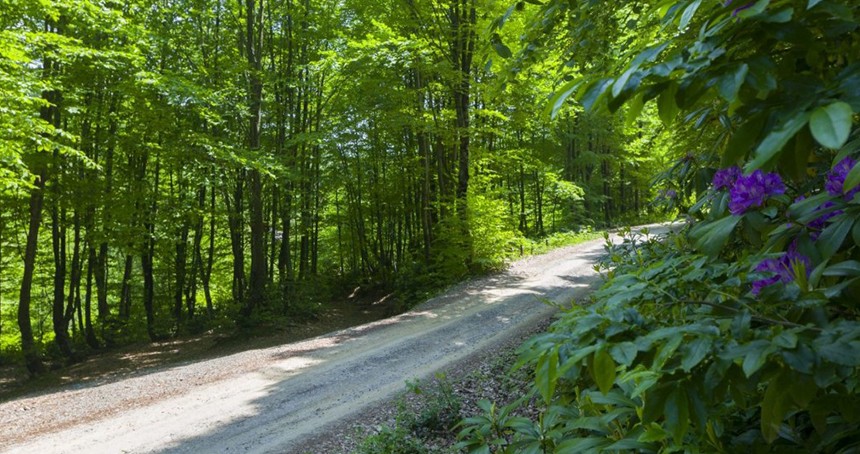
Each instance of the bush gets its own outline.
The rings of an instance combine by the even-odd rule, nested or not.
[[[626,41],[631,56],[615,67],[617,79],[600,70],[562,87],[554,106],[575,91],[586,108],[617,109],[629,100],[633,118],[646,101],[656,99],[661,120],[669,127],[682,115],[717,141],[683,157],[685,176],[674,183],[695,204],[688,210],[689,228],[662,241],[630,239],[624,247],[610,247],[609,279],[589,307],[573,307],[548,332],[529,341],[523,348],[522,365],[534,368],[534,391],[546,405],[538,420],[505,425],[510,451],[563,452],[637,451],[642,452],[857,452],[860,448],[860,331],[857,304],[860,286],[860,133],[853,123],[860,108],[859,5],[846,1],[761,1],[747,3],[680,1],[630,7],[647,39]],[[580,18],[613,10],[602,3],[570,3],[570,15]],[[471,448],[487,448],[493,440],[478,440],[474,422],[463,431],[464,443]],[[558,0],[546,2],[544,25],[567,13]],[[765,54],[755,49],[778,49]]]

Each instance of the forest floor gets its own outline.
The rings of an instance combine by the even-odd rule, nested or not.
[[[317,329],[337,329],[334,325],[311,327],[302,335],[295,326],[284,337],[274,336],[242,343],[211,336],[165,343],[146,349],[118,350],[62,372],[59,386],[37,391],[0,403],[0,451],[21,452],[326,452],[308,448],[315,437],[356,421],[367,421],[404,387],[404,380],[427,379],[442,370],[467,371],[483,358],[493,357],[500,346],[518,342],[556,311],[545,299],[564,304],[587,293],[596,278],[592,266],[603,253],[601,239],[518,260],[505,272],[468,281],[404,314],[293,343],[288,336],[313,336]],[[372,306],[361,313],[371,319],[382,315]],[[112,365],[114,372],[104,375],[99,363]],[[330,314],[333,325],[339,314]]]

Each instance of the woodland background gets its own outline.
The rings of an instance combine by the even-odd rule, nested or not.
[[[0,255],[0,362],[24,357],[31,374],[43,371],[43,359],[74,358],[103,347],[221,327],[245,327],[310,317],[331,300],[355,292],[380,296],[394,292],[395,311],[466,275],[500,268],[508,258],[564,241],[576,232],[656,215],[684,198],[667,186],[657,207],[653,177],[687,152],[659,122],[655,109],[636,119],[608,113],[587,113],[572,103],[557,102],[551,115],[541,113],[555,91],[582,71],[607,64],[624,51],[614,43],[614,25],[578,44],[575,58],[562,46],[532,47],[539,57],[524,65],[505,43],[520,42],[540,13],[534,5],[491,1],[225,0],[56,1],[5,0],[0,11]],[[574,38],[562,30],[544,39],[561,44]]]

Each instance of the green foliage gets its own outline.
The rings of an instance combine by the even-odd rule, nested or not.
[[[629,236],[622,245],[609,245],[608,280],[588,307],[574,306],[547,332],[522,346],[522,366],[534,370],[534,391],[546,403],[537,421],[552,420],[535,452],[637,451],[642,452],[855,452],[860,444],[860,420],[855,409],[860,401],[860,325],[857,304],[860,255],[858,180],[857,82],[860,78],[860,7],[849,1],[759,1],[746,4],[691,1],[620,4],[616,14],[605,4],[550,1],[541,7],[531,38],[571,22],[574,41],[597,24],[610,23],[598,37],[620,44],[624,58],[591,68],[573,86],[563,87],[550,102],[554,109],[573,96],[587,109],[619,110],[626,102],[635,116],[652,100],[664,125],[686,141],[700,140],[666,175],[693,205],[686,207],[689,225],[661,240]],[[461,435],[473,450],[499,446],[499,437],[475,437],[486,432],[487,421],[471,420]],[[531,441],[535,432],[526,424],[506,428],[507,446]],[[635,28],[641,37],[625,40],[619,29]],[[716,169],[737,166],[734,176],[725,168],[713,181]],[[554,420],[560,407],[568,413]],[[772,186],[756,184],[766,178]]]
[[[418,412],[413,412],[403,400],[399,405],[394,427],[382,426],[377,433],[367,436],[362,441],[356,452],[364,454],[377,454],[400,453],[407,454],[448,452],[428,445],[434,436],[447,434],[459,422],[461,403],[460,398],[454,392],[452,385],[444,374],[437,374],[433,382],[407,381],[406,385],[410,392],[420,397],[422,405]]]
[[[405,428],[399,427],[393,429],[387,426],[383,426],[378,433],[366,437],[356,451],[361,454],[419,454],[430,453],[431,451],[425,447],[422,441],[409,433]]]

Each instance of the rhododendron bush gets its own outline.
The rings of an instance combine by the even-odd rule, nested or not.
[[[635,27],[638,35],[623,42],[630,55],[618,65],[588,71],[561,87],[553,105],[576,99],[589,109],[626,109],[634,116],[652,103],[667,127],[689,124],[717,139],[682,159],[696,162],[695,178],[677,182],[691,203],[682,228],[664,238],[629,233],[623,246],[610,246],[605,286],[594,295],[592,304],[572,307],[549,331],[523,345],[521,366],[535,370],[534,394],[544,405],[538,419],[515,417],[510,407],[464,422],[461,446],[480,451],[539,452],[860,452],[860,323],[857,319],[860,302],[860,135],[856,126],[860,102],[860,5],[853,1],[690,1],[646,2],[551,2],[543,7],[537,28],[542,34],[568,23],[619,21]]]

